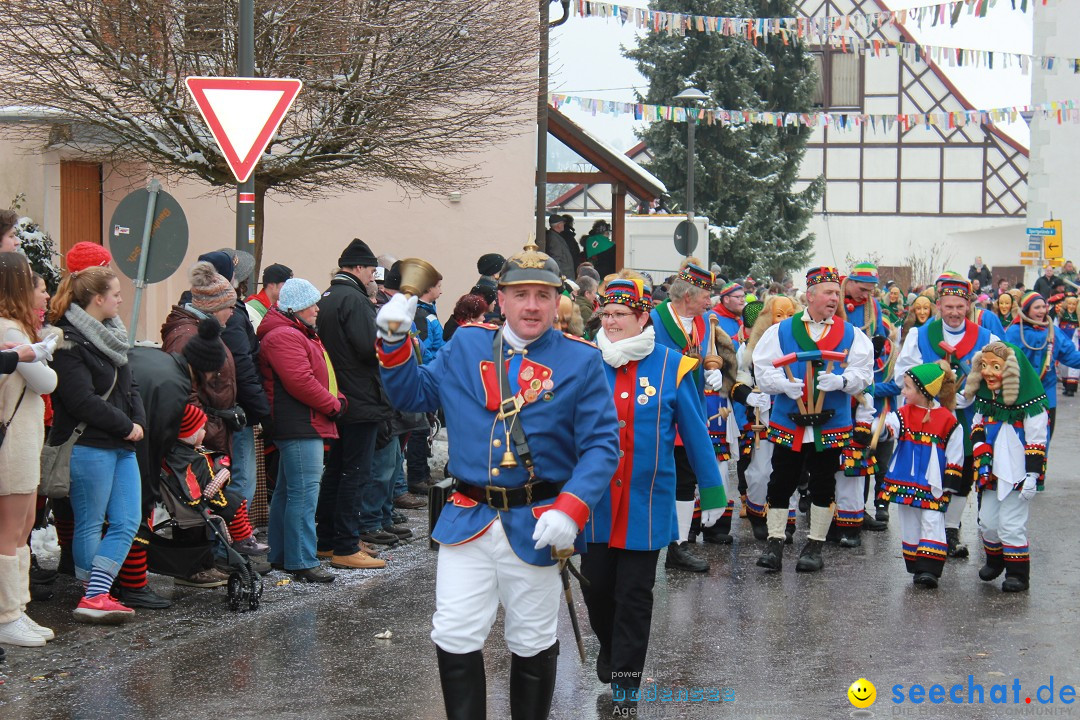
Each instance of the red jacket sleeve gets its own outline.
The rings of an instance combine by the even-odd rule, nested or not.
[[[317,352],[298,330],[283,328],[265,336],[261,352],[266,354],[266,360],[288,394],[324,415],[331,415],[339,411],[341,406],[339,399],[331,394],[316,377],[312,363],[311,352]]]

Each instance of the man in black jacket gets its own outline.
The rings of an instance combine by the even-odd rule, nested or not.
[[[318,332],[334,369],[340,393],[347,399],[347,407],[337,419],[339,438],[331,441],[326,459],[316,514],[319,556],[330,556],[330,566],[341,568],[373,567],[372,558],[361,549],[360,542],[392,546],[398,541],[398,536],[383,529],[382,510],[390,491],[390,487],[377,487],[371,472],[378,428],[391,416],[391,409],[382,387],[375,347],[376,334],[375,309],[365,287],[372,282],[378,261],[365,242],[354,238],[339,258],[339,268],[319,303]]]

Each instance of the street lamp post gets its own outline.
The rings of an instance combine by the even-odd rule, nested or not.
[[[692,228],[694,220],[694,187],[695,171],[694,148],[697,111],[705,101],[709,99],[708,95],[697,89],[692,87],[684,90],[674,97],[674,100],[686,101],[690,103],[687,116],[688,128],[687,157],[687,182],[686,199],[687,209],[686,213],[688,225]]]

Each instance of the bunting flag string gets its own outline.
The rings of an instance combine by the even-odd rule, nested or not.
[[[888,25],[900,29],[911,20],[921,29],[926,23],[934,26],[948,22],[955,24],[964,10],[973,17],[983,17],[1000,0],[958,0],[902,10],[830,16],[776,18],[714,17],[665,12],[589,0],[575,0],[574,12],[582,17],[612,18],[654,32],[683,35],[689,32],[715,33],[731,37],[743,37],[755,44],[765,37],[778,35],[784,42],[803,41],[848,52],[857,52],[874,56],[888,56],[893,49],[909,60],[934,62],[952,67],[965,66],[990,69],[1017,68],[1026,76],[1034,66],[1045,70],[1068,69],[1080,74],[1080,59],[930,45],[872,38],[873,34]],[[1028,0],[1010,0],[1013,8],[1026,13]]]
[[[701,108],[697,110],[696,120],[707,125],[738,126],[761,124],[785,127],[831,128],[841,130],[855,130],[867,126],[874,132],[889,132],[898,125],[905,131],[919,126],[949,128],[977,125],[991,126],[1039,117],[1059,124],[1080,123],[1080,101],[1070,100],[1021,106],[924,113],[873,114],[850,111],[789,112]],[[635,120],[686,122],[691,109],[685,107],[623,102],[552,93],[548,101],[556,110],[568,104],[593,114],[632,115]]]

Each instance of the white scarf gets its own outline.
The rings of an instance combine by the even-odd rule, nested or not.
[[[602,327],[596,335],[596,343],[601,350],[604,361],[609,365],[616,368],[621,367],[631,361],[638,361],[648,356],[653,350],[655,346],[655,333],[653,327],[649,325],[638,335],[613,342],[608,339]]]

